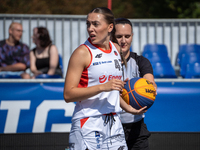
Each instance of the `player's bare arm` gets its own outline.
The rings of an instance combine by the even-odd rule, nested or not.
[[[146,106],[138,110],[134,108],[130,105],[127,104],[121,97],[120,95],[120,107],[127,112],[131,113],[135,115],[137,115],[145,113],[147,110],[146,109],[147,107]]]
[[[5,67],[0,67],[0,71],[25,71],[26,69],[26,65],[22,63],[15,63],[17,64],[8,65]]]

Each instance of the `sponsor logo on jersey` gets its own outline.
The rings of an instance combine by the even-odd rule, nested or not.
[[[99,77],[99,81],[100,83],[104,83],[107,79],[108,78],[104,75],[103,75]]]
[[[93,65],[98,65],[98,62],[94,62]]]
[[[117,57],[118,55],[118,54],[115,50],[114,53]]]
[[[98,54],[94,57],[97,58],[101,58],[102,57],[102,53]]]
[[[94,62],[93,65],[102,65],[103,64],[112,63],[112,61],[102,61],[100,62]]]
[[[125,148],[125,146],[121,146],[116,150],[124,150]]]
[[[108,80],[109,81],[112,79],[121,79],[123,77],[121,76],[117,76],[109,75]]]
[[[99,77],[99,82],[102,83],[106,82],[107,78],[109,82],[110,80],[114,79],[120,79],[121,81],[122,76],[116,76],[110,75],[107,77],[104,75],[103,75]]]
[[[100,133],[97,131],[95,131],[95,136],[97,144],[96,148],[99,149],[101,149],[100,140]]]
[[[100,137],[100,133],[97,131],[95,131],[95,137]]]

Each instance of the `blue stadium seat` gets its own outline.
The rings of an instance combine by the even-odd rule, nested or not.
[[[62,71],[62,75],[63,73],[63,62],[62,57],[59,53],[59,64]]]
[[[179,46],[179,51],[177,55],[176,61],[176,65],[177,65],[181,66],[182,58],[185,53],[186,55],[193,52],[196,53],[200,52],[200,45],[196,44],[183,44]]]
[[[200,52],[196,53],[194,52],[190,52],[192,53],[184,54],[183,53],[182,57],[180,65],[180,75],[184,78],[186,74],[187,65],[189,64],[193,64],[197,62],[200,63]]]
[[[200,63],[194,63],[192,64],[188,64],[187,66],[185,78],[200,78]]]
[[[169,59],[168,55],[163,55],[165,54],[161,55],[155,52],[152,53],[147,53],[142,56],[146,57],[151,63],[161,62],[159,63],[163,62],[161,63],[172,63],[170,61],[170,57]]]
[[[169,63],[170,66],[171,64],[171,62],[169,57],[168,56],[168,52],[167,47],[163,44],[146,44],[143,51],[142,55],[148,59],[151,63],[151,64],[160,63]]]
[[[144,56],[146,53],[158,53],[160,56],[165,55],[163,56],[168,56],[168,51],[166,45],[162,44],[146,44],[144,47],[142,55]]]
[[[153,70],[154,78],[177,78],[176,73],[175,75],[175,71],[172,65],[170,64],[172,63],[162,63],[156,62],[158,63],[154,63],[152,64]]]
[[[11,79],[21,79],[21,76],[19,75],[15,75],[3,74],[4,75],[0,75],[0,79],[4,78]]]
[[[151,63],[153,68],[154,77],[157,78],[177,78],[175,71],[171,63],[170,59],[168,55],[168,51],[166,46],[163,44],[149,44],[145,45],[142,55],[148,59]]]
[[[37,76],[36,75],[36,79],[40,79],[49,78],[55,78],[53,79],[58,78],[63,78],[59,75],[51,75],[45,74],[41,74]]]

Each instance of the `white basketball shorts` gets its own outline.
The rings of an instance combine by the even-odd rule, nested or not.
[[[123,128],[120,120],[117,114],[111,114],[103,115],[74,120],[72,123],[72,126],[69,137],[69,146],[70,150],[127,150],[127,147],[125,139],[124,134]]]

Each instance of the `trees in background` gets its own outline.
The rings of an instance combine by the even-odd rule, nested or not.
[[[130,2],[134,8],[134,13],[132,16],[132,18],[200,18],[200,1],[194,0],[130,0]]]
[[[197,0],[112,0],[112,10],[115,16],[115,17],[138,18],[200,18],[200,2]],[[56,0],[58,1],[43,0],[0,0],[0,13],[19,14],[68,14],[85,15],[92,9],[96,7],[107,7],[107,0]]]

